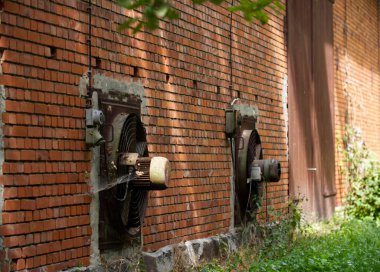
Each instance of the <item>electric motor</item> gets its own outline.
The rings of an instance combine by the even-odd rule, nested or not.
[[[141,157],[136,153],[126,153],[121,155],[119,162],[120,165],[126,165],[134,168],[131,170],[134,172],[135,178],[131,182],[131,187],[142,190],[165,190],[168,186],[170,170],[170,163],[168,159],[164,157]]]

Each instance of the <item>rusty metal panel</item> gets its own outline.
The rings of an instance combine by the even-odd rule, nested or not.
[[[333,79],[332,18],[332,3],[327,0],[289,0],[287,8],[288,16],[288,64],[289,86],[289,164],[290,194],[294,196],[302,195],[309,199],[304,208],[319,217],[328,217],[334,209],[335,183],[334,177],[335,171],[334,148]]]
[[[330,1],[322,0],[314,0],[312,9],[313,11],[313,30],[312,34],[313,50],[313,60],[314,104],[315,114],[313,132],[314,145],[317,152],[315,152],[316,172],[316,178],[321,186],[320,192],[323,194],[317,198],[320,201],[319,206],[323,207],[321,215],[324,217],[330,217],[334,211],[336,190],[335,185],[335,137],[334,114],[334,93],[333,79],[334,75],[333,66],[333,5]]]
[[[299,0],[289,0],[287,8],[288,16],[288,67],[289,89],[288,101],[289,115],[289,173],[290,185],[289,183],[290,194],[296,197],[300,195],[308,197],[312,195],[314,172],[310,172],[306,169],[314,167],[313,149],[311,129],[312,128],[311,103],[312,76],[311,72],[312,60],[312,46],[310,33],[312,29],[311,13],[311,1]]]

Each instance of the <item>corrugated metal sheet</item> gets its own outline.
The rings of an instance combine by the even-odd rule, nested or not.
[[[309,211],[314,213],[319,217],[328,217],[334,209],[335,199],[335,193],[334,126],[333,101],[333,66],[332,3],[327,0],[289,0],[287,8],[288,16],[288,62],[289,84],[289,127],[290,193],[295,196],[302,195],[309,199],[304,207]]]

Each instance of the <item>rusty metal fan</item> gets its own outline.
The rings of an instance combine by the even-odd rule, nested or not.
[[[102,207],[100,220],[103,228],[101,242],[105,249],[109,245],[121,243],[126,239],[136,237],[140,234],[147,203],[147,198],[148,192],[143,188],[136,188],[133,183],[136,178],[136,169],[132,166],[120,163],[122,154],[129,153],[134,153],[143,158],[148,156],[146,137],[146,133],[139,116],[133,113],[129,114],[121,113],[116,115],[112,121],[112,126],[109,126],[106,134],[108,139],[113,139],[106,143],[103,153],[106,154],[101,162],[104,174],[110,179],[111,184],[116,184],[109,189],[101,192],[100,199]]]
[[[261,160],[263,157],[261,145],[261,140],[259,135],[256,129],[251,130],[247,129],[241,132],[241,136],[238,140],[237,151],[238,154],[237,159],[237,175],[235,185],[237,196],[237,203],[236,209],[237,217],[236,219],[238,222],[245,221],[246,217],[250,211],[254,211],[257,207],[257,203],[259,192],[259,184],[247,182],[249,175],[249,170],[251,163],[255,160]]]
[[[99,159],[99,176],[98,180],[99,204],[99,250],[113,249],[139,243],[140,236],[147,204],[148,190],[164,190],[168,187],[170,178],[170,161],[165,157],[157,156],[149,157],[147,148],[146,131],[140,119],[141,100],[136,96],[132,95],[126,96],[115,92],[101,95],[99,109],[104,113],[105,121],[99,129],[106,142],[100,146]]]
[[[119,203],[119,208],[120,220],[128,235],[135,236],[140,233],[147,202],[147,191],[145,190],[137,189],[132,186],[127,186],[132,183],[124,183],[116,186],[115,196]],[[131,153],[138,153],[140,157],[147,157],[148,154],[145,130],[139,118],[134,114],[130,114],[126,119],[121,130],[118,148],[118,154]],[[120,156],[118,156],[117,173],[119,177],[129,175],[134,169],[130,166],[123,165],[119,163]]]

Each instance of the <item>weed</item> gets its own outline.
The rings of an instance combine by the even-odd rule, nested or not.
[[[269,206],[268,211],[272,218],[277,218],[277,220],[270,223],[262,222],[255,220],[247,223],[242,227],[241,234],[241,240],[242,244],[240,248],[237,252],[230,253],[228,257],[224,259],[220,259],[204,265],[198,270],[202,272],[216,272],[225,271],[229,272],[236,271],[248,271],[253,263],[261,259],[271,258],[275,258],[281,255],[281,252],[288,251],[293,242],[301,224],[301,212],[299,206],[299,201],[295,201],[291,200],[288,205],[289,212],[285,215],[273,210]],[[253,214],[250,218],[257,218]]]
[[[173,272],[178,272],[187,271],[188,269],[186,263],[186,259],[183,252],[179,245],[173,247]]]
[[[260,271],[380,271],[380,227],[375,221],[368,219],[360,220],[351,218],[347,219],[337,216],[328,221],[308,224],[303,219],[298,200],[288,202],[289,213],[285,215],[273,215],[278,220],[268,224],[261,224],[254,222],[250,227],[246,226],[243,230],[246,234],[246,243],[237,251],[222,261],[216,260],[201,267],[200,272]]]
[[[340,165],[340,168],[345,177],[347,185],[346,208],[347,213],[357,218],[363,218],[368,217],[376,220],[380,220],[380,162],[370,150],[366,146],[361,136],[360,130],[346,125],[345,133],[343,139],[338,141],[338,146],[339,150],[343,155],[343,160]]]
[[[128,252],[124,252],[124,255],[129,257],[119,257],[111,255],[105,255],[100,257],[100,261],[103,268],[105,272],[111,272],[109,271],[120,272],[138,272],[145,271],[145,268],[141,252],[138,247],[132,247]]]
[[[318,232],[310,233],[297,240],[289,251],[284,251],[281,256],[273,259],[269,258],[264,258],[257,262],[252,264],[249,271],[379,271],[380,267],[380,261],[378,257],[380,253],[380,230],[373,221],[368,221],[350,220],[352,221],[341,222],[337,231],[335,222],[323,225],[329,229],[336,229],[329,233],[325,232],[322,234]]]

